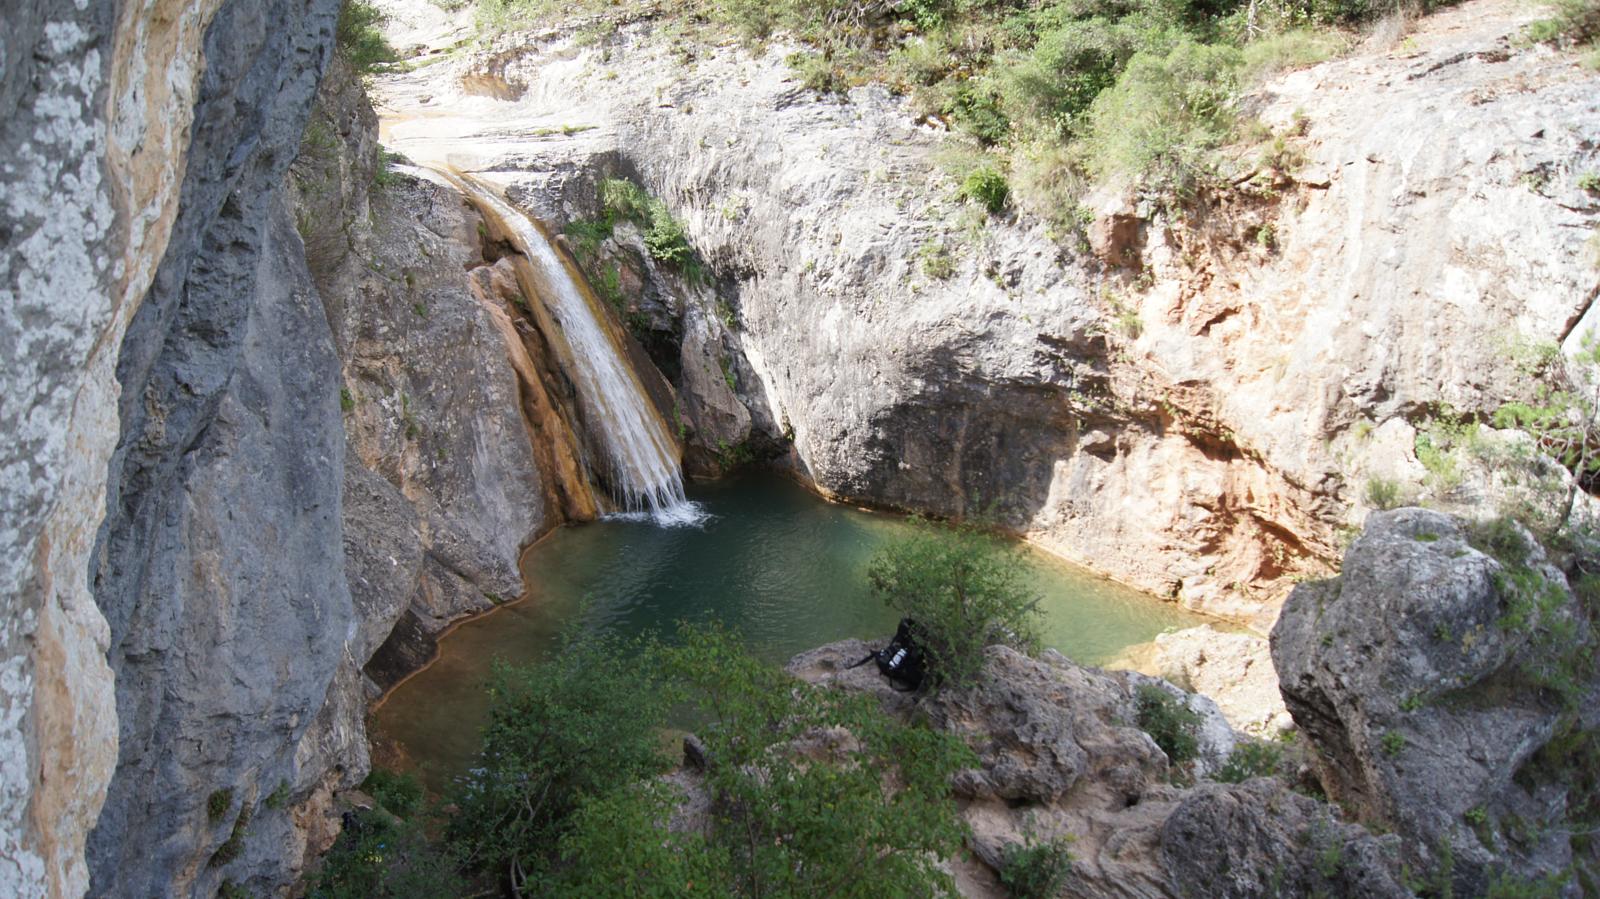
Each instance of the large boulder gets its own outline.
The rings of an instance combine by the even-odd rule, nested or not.
[[[1413,508],[1374,514],[1347,555],[1341,577],[1295,589],[1272,636],[1272,650],[1288,709],[1319,754],[1321,777],[1330,797],[1362,820],[1400,834],[1413,868],[1454,879],[1458,894],[1477,895],[1496,877],[1538,878],[1566,871],[1573,862],[1568,809],[1579,802],[1555,758],[1553,740],[1593,745],[1574,709],[1594,706],[1596,674],[1583,645],[1590,641],[1586,621],[1565,577],[1528,533],[1509,523],[1472,528],[1445,514]]]
[[[1376,837],[1324,803],[1292,791],[1281,777],[1259,777],[1239,785],[1204,782],[1208,754],[1215,760],[1237,738],[1210,701],[1143,675],[1082,667],[1052,651],[1034,659],[1004,647],[989,647],[983,677],[970,688],[920,697],[891,691],[872,665],[850,669],[873,645],[849,640],[796,656],[788,670],[806,681],[877,695],[891,714],[920,717],[963,736],[978,756],[978,767],[957,773],[953,786],[970,829],[972,854],[995,872],[1002,869],[1008,845],[1065,836],[1071,839],[1072,874],[1064,895],[1078,897],[1270,896],[1275,895],[1408,896],[1399,880],[1396,840]],[[1154,683],[1200,713],[1201,761],[1176,766],[1138,724],[1138,688]],[[1004,895],[991,883],[953,866],[967,895]]]

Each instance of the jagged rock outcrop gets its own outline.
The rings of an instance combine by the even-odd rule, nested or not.
[[[1035,660],[1003,647],[990,647],[983,677],[975,687],[916,700],[890,689],[872,666],[848,669],[869,647],[860,641],[844,641],[797,656],[787,670],[804,680],[877,695],[892,714],[925,715],[934,724],[961,734],[978,754],[981,767],[958,774],[953,785],[972,833],[972,850],[982,862],[998,869],[1007,844],[1071,835],[1072,872],[1063,895],[1073,897],[1248,897],[1317,895],[1399,897],[1412,895],[1400,882],[1396,840],[1374,836],[1326,805],[1295,792],[1279,777],[1261,777],[1239,784],[1203,782],[1184,787],[1165,754],[1137,725],[1136,688],[1157,681],[1139,674],[1083,668],[1050,651]],[[977,877],[963,884],[968,895],[1005,895]],[[1220,723],[1214,704],[1164,686]],[[1226,754],[1229,745],[1213,745],[1209,754]],[[1187,773],[1204,775],[1204,763]],[[1231,746],[1232,732],[1219,725]]]
[[[1423,20],[1401,51],[1377,47],[1263,84],[1242,106],[1284,137],[1298,161],[1268,188],[1223,192],[1187,219],[1115,193],[1093,198],[1104,234],[1138,258],[1133,268],[1062,249],[1026,216],[985,221],[960,205],[934,159],[944,137],[878,85],[855,88],[842,100],[805,91],[782,61],[791,48],[690,47],[652,38],[649,20],[590,44],[567,32],[506,36],[476,59],[467,53],[378,80],[393,142],[413,156],[449,161],[510,183],[516,200],[555,223],[590,213],[596,176],[628,173],[665,198],[711,266],[734,328],[715,329],[755,434],[793,439],[793,467],[828,495],[953,515],[983,510],[1050,549],[1196,608],[1270,622],[1272,605],[1298,576],[1326,571],[1337,558],[1336,528],[1359,518],[1365,480],[1410,457],[1415,423],[1445,402],[1465,412],[1487,412],[1522,388],[1501,339],[1562,340],[1600,287],[1582,251],[1600,207],[1575,186],[1579,173],[1596,167],[1594,77],[1571,59],[1515,41],[1530,12],[1506,0],[1480,0]],[[440,52],[460,38],[447,13],[416,0],[390,0],[408,42]],[[1260,148],[1240,147],[1238,165],[1247,176]],[[479,90],[489,76],[508,90]]]
[[[1573,854],[1590,841],[1574,839],[1575,821],[1593,801],[1592,782],[1568,767],[1595,745],[1593,710],[1600,699],[1600,676],[1593,666],[1591,616],[1569,590],[1566,577],[1531,536],[1511,524],[1476,539],[1463,522],[1435,511],[1405,509],[1374,515],[1347,555],[1339,578],[1295,589],[1272,636],[1272,647],[1289,711],[1318,753],[1321,777],[1331,798],[1365,821],[1392,829],[1405,839],[1407,859],[1417,871],[1444,871],[1459,895],[1480,895],[1497,876],[1530,880],[1569,872],[1574,862],[1593,871],[1597,859]]]

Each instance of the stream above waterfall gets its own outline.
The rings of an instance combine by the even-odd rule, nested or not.
[[[871,596],[865,575],[868,562],[883,545],[913,529],[904,518],[827,503],[792,483],[770,475],[752,474],[690,486],[689,496],[709,514],[700,527],[661,528],[644,521],[612,520],[561,528],[529,550],[522,561],[529,599],[467,622],[441,640],[438,660],[398,687],[372,715],[374,741],[397,754],[402,766],[415,768],[431,790],[441,790],[469,765],[487,709],[486,682],[493,659],[525,664],[539,661],[551,650],[558,632],[569,624],[627,635],[655,632],[669,637],[677,622],[718,620],[739,632],[754,655],[779,664],[801,651],[846,637],[877,638],[892,632],[899,617]],[[1196,625],[1205,619],[1024,546],[1027,585],[1042,597],[1044,643],[1081,663],[1103,664],[1166,630]]]

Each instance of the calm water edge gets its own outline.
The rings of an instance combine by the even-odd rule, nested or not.
[[[752,475],[690,486],[690,496],[711,515],[701,527],[662,528],[648,522],[605,521],[559,529],[530,551],[523,562],[530,600],[466,623],[442,641],[439,661],[401,685],[372,717],[376,738],[394,744],[432,790],[440,789],[469,765],[488,706],[483,687],[493,658],[519,663],[536,662],[549,651],[559,630],[572,623],[629,636],[652,632],[670,636],[678,621],[720,621],[740,632],[755,655],[779,664],[801,651],[847,637],[875,638],[891,633],[899,617],[871,597],[865,572],[871,558],[885,543],[913,531],[906,519],[826,503],[796,485],[771,475]],[[1204,619],[1034,550],[1026,549],[1027,579],[1042,601],[1045,643],[1082,664],[1103,664],[1167,629],[1194,626]]]

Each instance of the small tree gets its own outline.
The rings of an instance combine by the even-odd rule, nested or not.
[[[936,685],[954,687],[971,685],[981,673],[984,647],[998,643],[1029,651],[1038,648],[1038,599],[1023,585],[1021,555],[969,527],[941,528],[924,524],[916,535],[887,546],[872,562],[867,573],[874,593],[889,606],[918,622],[929,662],[929,674]]]
[[[530,667],[495,666],[490,690],[492,706],[479,759],[454,800],[459,810],[450,820],[447,834],[467,865],[499,876],[516,896],[548,877],[555,861],[555,847],[585,797],[602,794],[658,774],[668,765],[657,733],[665,724],[669,698],[652,660],[652,649],[596,635],[572,636],[549,662]]]

